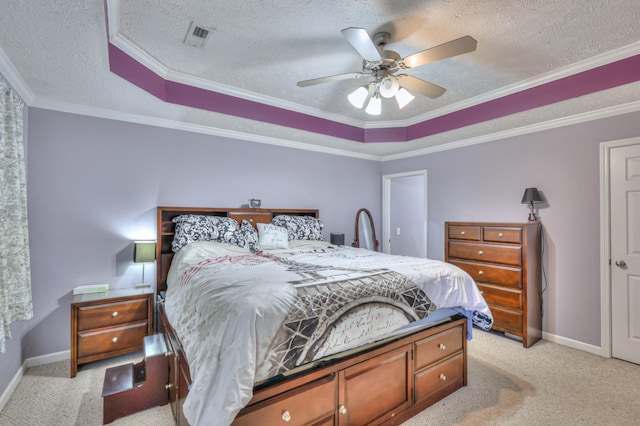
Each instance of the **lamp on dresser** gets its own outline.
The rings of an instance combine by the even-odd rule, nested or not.
[[[155,262],[156,256],[156,241],[135,241],[134,260],[135,263],[142,263],[142,280],[141,284],[145,284],[144,272],[145,270],[145,263]]]
[[[537,217],[534,211],[534,204],[539,204],[543,202],[543,200],[537,188],[533,187],[531,188],[526,188],[521,202],[523,204],[530,204],[530,211],[528,219],[528,223],[537,223],[538,221]]]

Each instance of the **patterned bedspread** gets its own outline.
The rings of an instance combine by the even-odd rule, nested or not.
[[[305,243],[294,249],[273,250],[252,254],[245,249],[221,243],[199,242],[185,247],[175,255],[169,277],[165,308],[169,319],[181,340],[191,369],[192,386],[184,406],[184,413],[191,424],[201,424],[214,417],[222,424],[230,424],[238,412],[250,401],[254,383],[312,361],[384,338],[397,329],[427,316],[439,306],[434,301],[476,312],[490,324],[490,313],[472,280],[468,283],[464,272],[450,265],[426,259],[433,270],[429,272],[408,261],[412,258],[374,254],[365,250],[332,246],[324,242]],[[440,287],[438,292],[414,281],[424,281],[427,276]],[[397,268],[390,268],[389,258],[394,258]]]

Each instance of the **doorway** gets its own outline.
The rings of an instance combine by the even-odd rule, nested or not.
[[[416,171],[383,176],[382,242],[382,249],[383,253],[427,258],[427,170]]]
[[[640,364],[640,137],[610,142],[601,144],[601,208],[602,212],[601,235],[601,266],[602,284],[601,295],[602,347],[604,356],[609,356]]]

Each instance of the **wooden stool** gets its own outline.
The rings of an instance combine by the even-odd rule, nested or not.
[[[163,335],[157,334],[144,337],[145,359],[137,364],[127,364],[106,369],[102,393],[103,401],[103,424],[108,424],[119,418],[150,408],[168,404],[168,368],[167,347]]]

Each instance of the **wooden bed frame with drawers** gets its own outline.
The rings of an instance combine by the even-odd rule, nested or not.
[[[467,318],[455,317],[447,321],[378,343],[363,350],[284,377],[279,376],[254,387],[254,397],[235,419],[233,425],[277,424],[281,422],[298,425],[392,425],[399,424],[467,384]],[[200,214],[232,217],[239,220],[246,219],[254,223],[268,223],[273,216],[281,214],[318,216],[318,210],[264,209],[242,209],[157,207],[157,301],[159,329],[164,335],[168,346],[169,366],[169,398],[176,424],[182,426],[189,424],[181,411],[191,380],[188,364],[179,339],[165,315],[162,296],[166,288],[166,279],[173,256],[171,247],[174,231],[173,217],[184,214]]]

